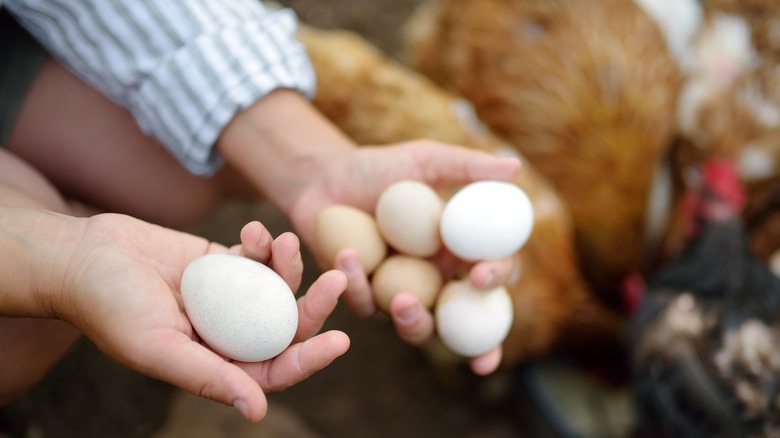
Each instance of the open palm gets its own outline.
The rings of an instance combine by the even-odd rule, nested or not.
[[[168,382],[196,394],[234,406],[252,421],[261,420],[268,406],[263,392],[278,390],[296,383],[324,367],[347,350],[350,341],[344,333],[333,331],[315,336],[335,306],[346,285],[346,278],[338,271],[325,272],[298,301],[299,325],[293,343],[276,358],[256,363],[240,363],[222,357],[203,344],[193,329],[184,311],[179,290],[180,280],[186,266],[196,257],[209,253],[227,252],[243,255],[270,266],[295,290],[299,287],[303,269],[297,236],[286,232],[274,240],[258,221],[245,226],[241,233],[242,244],[229,248],[192,235],[156,226],[125,216],[107,214],[90,218],[79,243],[68,254],[68,273],[59,315],[77,327],[110,357],[142,373]]]

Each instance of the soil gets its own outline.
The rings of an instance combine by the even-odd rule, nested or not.
[[[344,330],[351,338],[351,348],[347,354],[307,380],[282,392],[269,395],[269,415],[260,424],[249,424],[231,408],[184,393],[166,384],[133,372],[108,359],[87,340],[82,340],[41,384],[17,402],[0,412],[0,436],[39,437],[244,437],[253,436],[276,437],[469,437],[492,438],[527,436],[542,436],[540,430],[530,434],[528,419],[535,411],[522,405],[516,370],[502,371],[488,378],[478,378],[460,367],[442,369],[433,365],[422,350],[408,346],[398,339],[389,320],[382,315],[362,321],[339,306],[324,328]],[[332,0],[325,2],[314,0],[289,0],[282,3],[295,9],[304,22],[318,26],[350,29],[360,33],[389,54],[395,55],[400,47],[397,30],[420,0]],[[236,243],[241,225],[258,218],[276,234],[291,229],[289,223],[267,204],[259,203],[230,203],[203,224],[190,231],[225,244]],[[309,255],[304,253],[307,270],[302,292],[318,273]]]

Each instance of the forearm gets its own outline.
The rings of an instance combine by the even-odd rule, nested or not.
[[[247,107],[276,88],[293,88],[309,96],[313,93],[315,80],[304,46],[295,37],[297,19],[292,9],[268,10],[257,0],[210,1],[183,0],[160,2],[152,0],[4,0],[3,4],[54,56],[86,82],[129,110],[143,132],[157,139],[190,171],[199,175],[210,175],[222,164],[219,155],[212,153],[213,143],[237,111]]]
[[[273,92],[246,110],[238,114],[219,137],[216,146],[227,162],[248,178],[254,186],[260,190],[288,216],[304,189],[315,180],[330,160],[338,155],[353,149],[356,145],[311,105],[303,96],[292,90],[281,89]]]
[[[41,210],[0,206],[0,316],[54,318],[58,316],[55,305],[56,297],[61,294],[64,285],[63,266],[62,260],[67,258],[66,254],[77,239],[81,228],[77,219]]]

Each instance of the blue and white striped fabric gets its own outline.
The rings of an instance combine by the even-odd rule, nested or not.
[[[207,176],[215,171],[222,159],[214,152],[213,144],[234,115],[277,88],[294,88],[310,98],[314,94],[315,78],[303,45],[294,38],[298,19],[290,9],[270,11],[256,0],[3,0],[8,11],[56,57],[78,75],[112,99],[130,110],[143,131],[160,141],[193,173]]]

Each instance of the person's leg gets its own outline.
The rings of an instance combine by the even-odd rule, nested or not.
[[[79,337],[79,332],[73,327],[61,321],[32,318],[10,318],[0,317],[0,375],[0,406],[10,403],[41,380],[53,365],[57,363]],[[45,178],[26,163],[4,150],[0,148],[0,204],[20,207],[45,209],[61,213],[68,213],[69,209],[65,201]]]
[[[7,144],[10,150],[39,170],[64,194],[104,210],[128,214],[149,221],[172,227],[180,227],[190,225],[215,209],[224,194],[220,178],[202,178],[191,174],[182,166],[158,143],[142,133],[129,112],[87,85],[56,61],[49,59],[44,64],[29,91],[16,119]]]

